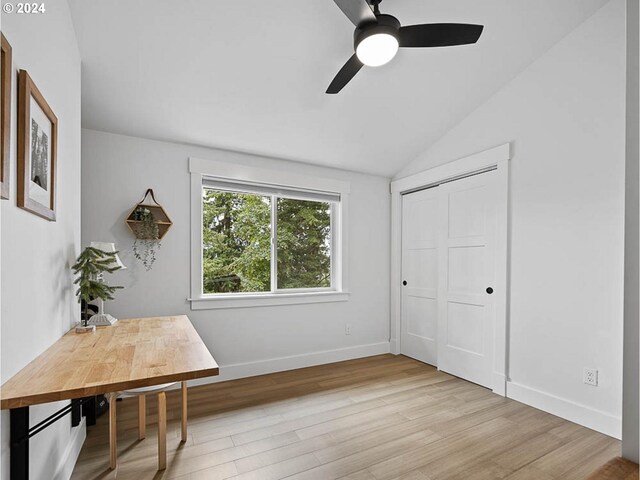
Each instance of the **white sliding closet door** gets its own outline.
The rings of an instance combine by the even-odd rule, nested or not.
[[[439,369],[483,386],[492,387],[495,305],[492,294],[495,277],[496,189],[495,182],[497,176],[495,171],[455,181],[438,187],[440,196],[439,260],[438,323],[438,363]]]
[[[403,281],[401,337],[402,352],[406,355],[426,363],[437,365],[437,347],[436,343],[438,315],[437,301],[438,269],[437,245],[438,241],[438,201],[436,189],[430,189],[403,196],[402,259]]]
[[[497,199],[496,171],[492,171],[461,179],[432,188],[403,196],[402,255],[403,285],[402,289],[401,348],[403,354],[433,365],[437,365],[439,369],[483,386],[492,387],[495,307],[492,294],[495,277],[495,246]]]

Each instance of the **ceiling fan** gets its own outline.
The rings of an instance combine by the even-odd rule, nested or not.
[[[371,0],[371,5],[365,0],[334,0],[337,5],[356,27],[354,34],[354,48],[355,52],[334,78],[327,90],[326,94],[337,94],[353,78],[364,65],[376,67],[383,65],[393,59],[397,52],[399,47],[438,47],[462,45],[476,43],[484,29],[483,25],[448,23],[439,23],[402,26],[396,18],[390,15],[380,13],[379,5],[382,0]]]

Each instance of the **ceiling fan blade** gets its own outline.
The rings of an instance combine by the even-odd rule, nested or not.
[[[376,22],[376,17],[366,0],[334,0],[337,5],[342,11],[356,27],[365,22]]]
[[[400,28],[399,34],[400,36],[399,43],[401,47],[440,47],[470,44],[476,43],[482,33],[484,26],[472,24],[439,23],[437,24],[428,24],[404,26]]]
[[[356,75],[363,66],[363,65],[355,54],[345,63],[345,64],[338,73],[329,86],[326,92],[328,94],[336,94],[341,91],[344,86]]]

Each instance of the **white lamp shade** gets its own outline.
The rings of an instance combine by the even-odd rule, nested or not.
[[[106,252],[116,252],[115,243],[103,242],[91,242],[91,247]],[[118,255],[116,254],[113,259],[112,268],[126,269],[126,266],[122,262]]]

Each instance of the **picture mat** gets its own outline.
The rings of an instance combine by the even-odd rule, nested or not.
[[[25,172],[29,175],[29,198],[39,203],[48,208],[52,208],[51,201],[52,176],[51,167],[52,139],[52,126],[50,120],[35,99],[32,97],[30,100],[30,112],[29,127],[30,141],[28,155],[28,164]],[[46,135],[46,151],[44,152],[44,161],[40,165],[34,164],[33,138],[30,136],[33,135],[32,122],[35,121],[39,127],[38,132],[42,140],[42,135]],[[39,173],[43,174],[46,178],[41,186],[34,182],[34,176]],[[42,168],[45,169],[43,173]]]

